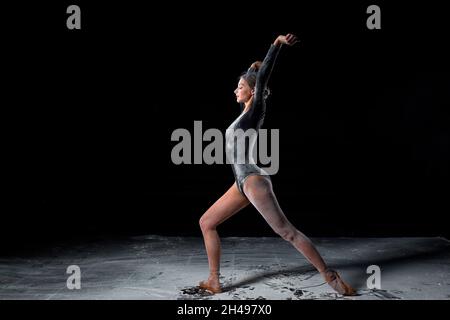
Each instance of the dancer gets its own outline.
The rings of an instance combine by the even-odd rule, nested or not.
[[[256,136],[251,136],[248,148],[235,147],[233,134],[238,129],[242,129],[244,133],[250,130],[258,130],[264,121],[266,104],[265,100],[269,92],[267,84],[279,51],[284,45],[291,46],[297,42],[296,36],[289,34],[278,36],[270,47],[263,62],[258,61],[253,63],[245,74],[241,76],[235,91],[237,102],[241,105],[242,111],[238,118],[233,122],[227,130],[226,139],[226,154],[232,164],[235,181],[228,191],[213,204],[200,218],[200,225],[207,253],[210,273],[208,279],[200,282],[199,287],[216,294],[223,291],[219,280],[221,248],[219,236],[216,230],[217,226],[251,203],[259,212],[276,233],[289,242],[321,273],[325,280],[334,290],[343,295],[353,295],[356,291],[343,281],[335,270],[328,268],[326,264],[310,239],[292,225],[283,212],[279,205],[273,190],[270,176],[254,163],[238,161],[235,159],[250,159],[255,142]]]

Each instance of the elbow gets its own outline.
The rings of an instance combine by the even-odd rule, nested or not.
[[[256,78],[256,82],[259,83],[263,82],[266,76],[265,77],[266,73],[266,68],[263,66],[259,71],[257,74]]]

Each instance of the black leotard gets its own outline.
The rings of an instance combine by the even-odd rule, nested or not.
[[[255,88],[252,105],[247,112],[242,112],[236,120],[227,128],[226,135],[226,149],[227,161],[232,164],[232,168],[239,191],[246,197],[243,190],[243,185],[247,177],[251,175],[263,175],[270,179],[269,175],[263,169],[258,167],[255,160],[250,160],[254,157],[248,157],[254,153],[254,147],[257,137],[258,130],[262,125],[264,120],[266,107],[264,95],[265,89],[278,54],[280,47],[272,44],[265,57],[257,74]],[[238,137],[244,137],[242,134],[238,136],[236,129],[242,129],[249,139],[242,140]],[[237,142],[233,143],[237,138]]]

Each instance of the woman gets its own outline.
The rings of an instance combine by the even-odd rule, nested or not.
[[[241,114],[230,126],[227,130],[226,139],[226,150],[227,156],[230,161],[236,181],[225,194],[214,203],[203,215],[200,220],[200,225],[204,239],[209,264],[210,274],[208,279],[199,283],[199,287],[214,293],[221,293],[222,289],[219,281],[221,248],[220,241],[216,228],[221,223],[251,203],[260,213],[277,234],[292,244],[323,276],[326,282],[339,293],[345,295],[351,295],[356,292],[341,279],[336,271],[328,268],[318,251],[308,237],[298,230],[289,222],[279,205],[272,188],[270,177],[253,162],[236,161],[236,157],[240,159],[250,159],[256,136],[252,135],[249,144],[249,148],[235,148],[235,133],[238,128],[246,132],[259,129],[263,122],[266,108],[265,101],[268,91],[266,86],[279,51],[283,45],[291,46],[297,42],[297,38],[291,34],[278,36],[271,46],[263,62],[258,61],[252,64],[248,71],[240,77],[237,88],[234,92],[237,100],[243,109]]]

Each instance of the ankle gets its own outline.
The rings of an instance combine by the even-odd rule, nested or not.
[[[334,270],[330,268],[328,268],[321,272],[321,274],[325,280],[326,281],[328,282],[334,280],[336,278],[337,272]]]
[[[324,275],[331,271],[332,269],[328,267],[323,268],[325,269],[319,270],[318,270],[320,274]]]

